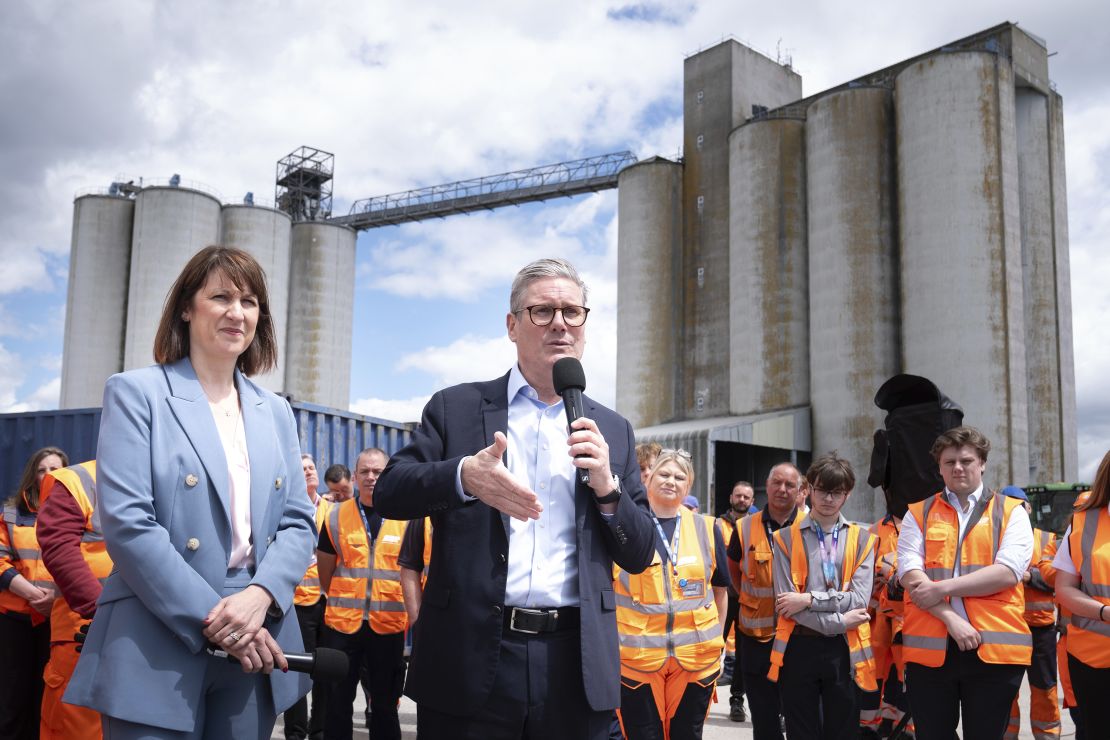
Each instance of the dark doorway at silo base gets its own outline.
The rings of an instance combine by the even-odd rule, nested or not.
[[[761,446],[750,444],[721,441],[714,441],[714,511],[720,514],[728,510],[731,491],[737,481],[749,481],[755,490],[755,505],[762,510],[766,505],[766,482],[772,467],[782,462],[792,462],[804,473],[812,458],[811,452]]]

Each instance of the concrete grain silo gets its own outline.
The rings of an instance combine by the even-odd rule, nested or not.
[[[1030,482],[1046,483],[1060,480],[1063,470],[1063,456],[1059,385],[1059,348],[1056,338],[1058,330],[1056,295],[1057,278],[1056,273],[1051,194],[1051,180],[1048,99],[1043,93],[1027,88],[1018,88],[1015,94],[1015,108],[1019,178],[1024,310],[1028,413]]]
[[[317,221],[294,223],[292,228],[289,315],[287,335],[285,391],[294,398],[343,409],[349,406],[355,265],[356,232],[349,228]]]
[[[624,169],[619,176],[618,209],[618,320],[621,330],[618,334],[617,361],[623,371],[617,386],[617,405],[635,426],[651,426],[676,417],[675,376],[684,359],[671,333],[664,330],[681,322],[682,165],[660,158],[652,158]]]
[[[930,378],[965,409],[965,422],[982,430],[994,445],[989,483],[994,486],[1027,480],[1029,473],[1026,361],[1018,171],[1014,114],[1014,82],[1010,62],[994,53],[971,51],[935,54],[904,69],[897,75],[895,95],[899,197],[904,371]]]
[[[1058,479],[1066,481],[1077,481],[1079,474],[1076,414],[1075,370],[1072,319],[1071,279],[1068,230],[1063,108],[1061,96],[1054,91],[1049,92],[1050,109],[1049,146],[1051,181],[1051,196],[1053,207],[1053,240],[1055,257],[1057,340],[1059,364],[1059,383],[1063,470]]]
[[[247,205],[225,205],[221,213],[219,244],[244,249],[258,260],[266,274],[269,292],[270,311],[274,321],[278,348],[278,361],[275,369],[252,378],[267,389],[277,393],[284,392],[286,357],[288,348],[287,337],[291,235],[292,220],[288,215],[274,209]]]
[[[173,283],[188,260],[200,249],[218,242],[219,236],[221,203],[216,197],[197,190],[181,187],[149,187],[141,190],[136,197],[131,253],[124,352],[124,369],[143,367],[153,363],[153,342],[165,299]]]
[[[894,203],[893,107],[889,88],[857,87],[821,96],[808,107],[806,129],[806,162],[809,287],[809,362],[814,452],[818,454],[835,449],[859,471],[865,472],[871,456],[874,430],[882,426],[883,412],[869,402],[869,392],[900,371],[899,314]],[[858,475],[857,495],[850,499],[846,513],[849,518],[871,514],[874,497],[864,475]]]
[[[730,403],[732,414],[751,414],[806,405],[809,401],[809,331],[804,120],[783,117],[755,120],[736,129],[729,137],[730,205],[729,294],[730,340]]]
[[[60,402],[61,408],[82,408],[100,406],[104,384],[109,376],[123,369],[124,328],[126,317],[133,221],[135,202],[127,197],[111,195],[86,195],[75,199],[68,280]]]
[[[730,196],[729,134],[757,111],[778,107],[796,100],[801,96],[801,77],[790,68],[731,39],[688,57],[684,62],[683,94],[684,98],[683,221],[682,322],[676,328],[683,358],[677,401],[683,417],[706,418],[728,414],[730,400],[729,306],[730,302],[729,219]]]

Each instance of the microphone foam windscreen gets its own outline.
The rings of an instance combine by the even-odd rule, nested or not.
[[[315,652],[315,660],[312,674],[313,678],[328,681],[338,681],[348,674],[349,663],[347,654],[340,650],[320,647]]]
[[[561,396],[567,389],[574,388],[584,392],[586,384],[583,368],[579,360],[573,357],[562,357],[555,362],[553,368],[553,385],[556,393]]]

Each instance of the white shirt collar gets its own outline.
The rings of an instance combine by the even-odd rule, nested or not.
[[[982,481],[979,486],[969,495],[968,500],[969,503],[968,512],[975,507],[984,492],[984,486]],[[959,497],[945,486],[945,493],[947,500],[955,509],[960,510]]]

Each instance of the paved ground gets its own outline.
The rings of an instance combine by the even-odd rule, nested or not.
[[[710,715],[705,726],[703,736],[704,740],[750,740],[753,736],[750,722],[738,723],[731,722],[728,718],[728,687],[719,687],[718,692],[718,702],[711,707]],[[403,698],[400,709],[403,740],[416,740],[416,711],[415,706],[409,699]],[[360,695],[356,706],[354,740],[365,740],[369,737],[365,729],[363,716],[364,704]],[[1028,689],[1024,686],[1021,697],[1023,724],[1020,736],[1021,740],[1033,740],[1028,725]],[[1074,726],[1071,722],[1068,713],[1063,711],[1061,738],[1074,738]],[[284,740],[280,719],[272,737],[276,740]]]

